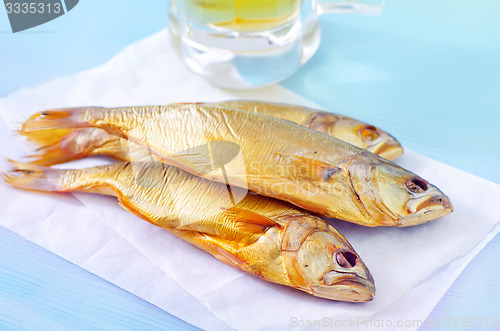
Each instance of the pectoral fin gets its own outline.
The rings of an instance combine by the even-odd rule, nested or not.
[[[245,270],[245,268],[248,264],[248,262],[240,258],[234,254],[234,248],[226,242],[220,240],[220,239],[207,234],[194,231],[174,229],[170,229],[175,235],[189,242],[214,256],[214,257],[223,262],[240,270]]]
[[[314,180],[318,180],[329,181],[332,176],[343,170],[340,168],[332,165],[318,160],[302,156],[294,155],[280,155],[280,163],[286,167],[289,176],[299,178]]]
[[[234,247],[243,247],[254,243],[272,227],[281,227],[281,225],[260,214],[238,207],[232,207],[230,208],[222,208],[221,212],[217,215],[197,222],[193,222],[176,227],[175,230],[183,232],[189,231],[208,236],[221,245],[228,245]]]
[[[236,228],[240,231],[248,232],[256,234],[260,233],[264,233],[268,228],[276,226],[280,226],[279,224],[266,217],[262,215],[242,208],[236,207],[230,207],[227,211]]]
[[[222,262],[234,267],[234,268],[245,271],[245,266],[249,264],[249,262],[244,260],[229,252],[220,247],[217,246],[209,243],[208,245],[212,248],[212,255]]]

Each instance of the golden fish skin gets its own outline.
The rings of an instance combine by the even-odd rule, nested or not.
[[[305,209],[329,217],[333,217],[367,226],[409,226],[428,222],[440,218],[453,210],[448,198],[437,188],[418,176],[373,154],[332,137],[288,121],[261,114],[213,106],[174,104],[176,105],[120,108],[73,108],[44,111],[35,115],[23,124],[22,132],[67,128],[97,127],[147,148],[160,161],[180,168],[192,174],[212,180],[242,187],[263,195],[273,197],[290,202]],[[232,154],[240,156],[240,162],[226,162],[224,167],[215,164],[217,154],[219,159]],[[211,156],[203,152],[211,143],[217,146],[210,148]],[[216,168],[224,168],[224,172],[210,173]]]
[[[403,149],[398,140],[386,132],[374,126],[349,117],[306,107],[293,105],[284,103],[277,103],[247,100],[231,100],[211,104],[215,106],[238,109],[267,115],[291,121],[296,123],[329,135],[360,148],[365,149],[388,160],[393,160],[403,153]]]
[[[373,126],[345,116],[290,104],[243,100],[232,100],[209,104],[216,106],[238,109],[251,112],[259,113],[291,121],[329,135],[358,147],[365,149],[391,161],[403,153],[403,149],[397,140],[387,133]],[[40,135],[35,131],[27,132],[19,131],[29,139],[45,147],[42,154],[32,155],[36,159],[30,163],[42,165],[52,165],[94,155],[106,155],[124,161],[149,159],[149,154],[144,149],[136,148],[120,138],[95,128],[87,128],[83,129],[70,129],[54,130],[52,135]],[[50,136],[49,141],[46,136]]]
[[[226,185],[196,177],[177,168],[158,163],[121,163],[78,170],[63,170],[13,162],[14,169],[4,177],[8,183],[18,188],[46,191],[84,191],[117,196],[122,206],[138,216],[169,231],[209,253],[227,264],[272,282],[293,287],[319,297],[335,300],[358,302],[371,300],[375,292],[373,279],[368,269],[351,246],[339,232],[323,220],[285,202],[252,194],[238,188],[232,189],[231,196],[243,198],[235,205],[231,201]]]

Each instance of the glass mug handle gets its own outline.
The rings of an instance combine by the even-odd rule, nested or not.
[[[383,7],[385,3],[385,0],[365,0],[361,1],[353,0],[318,0],[316,4],[316,13],[319,15],[326,14],[353,13],[374,16],[379,15],[382,11]]]

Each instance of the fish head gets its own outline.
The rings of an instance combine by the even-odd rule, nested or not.
[[[383,158],[389,160],[393,160],[399,156],[403,153],[403,149],[401,145],[397,140],[387,132],[383,131],[376,127],[368,124],[361,124],[363,125],[358,125],[357,130],[358,135],[366,146],[365,149],[373,153],[378,155]]]
[[[392,226],[410,226],[425,223],[443,217],[454,210],[448,197],[435,186],[419,176],[390,162],[386,161],[371,154],[366,153],[355,156],[349,161],[349,174],[353,188],[358,199],[372,219],[381,225]]]
[[[299,235],[292,236],[295,240],[295,244],[285,251],[285,263],[287,271],[297,288],[316,296],[333,300],[353,302],[362,302],[372,300],[376,291],[373,278],[365,264],[343,236],[331,226],[326,226],[326,229],[311,228],[307,231],[298,231]]]
[[[386,132],[372,125],[364,123],[354,119],[346,117],[340,117],[335,124],[334,130],[332,127],[332,135],[337,138],[345,141],[363,149],[365,149],[386,159],[393,160],[403,153],[403,149],[400,143],[392,136]]]
[[[310,121],[307,126],[318,131],[325,133],[360,148],[365,149],[382,157],[389,160],[393,160],[403,153],[403,149],[399,142],[394,137],[374,126],[349,117],[341,116],[326,112],[316,112]]]
[[[389,160],[393,160],[404,152],[400,143],[392,136],[386,132],[374,126],[349,117],[340,116],[326,112],[316,112],[310,121],[307,126],[318,131],[328,134],[338,139],[342,140],[355,146],[369,151]]]

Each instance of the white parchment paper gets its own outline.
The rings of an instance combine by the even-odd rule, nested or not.
[[[372,302],[359,304],[328,301],[282,286],[271,284],[232,268],[165,231],[152,225],[121,209],[114,198],[81,193],[69,194],[40,193],[17,190],[0,181],[0,195],[4,207],[0,211],[0,225],[5,227],[193,324],[206,329],[287,329],[294,327],[305,329],[317,327],[353,329],[384,321],[386,329],[397,328],[397,321],[424,320],[437,302],[471,259],[500,230],[500,186],[407,150],[397,163],[429,180],[448,194],[456,210],[452,214],[438,221],[411,228],[368,228],[336,220],[331,221],[348,239],[370,269],[375,279],[378,294]],[[279,86],[241,92],[227,91],[216,88],[188,71],[170,47],[168,34],[165,30],[128,47],[103,66],[55,80],[34,88],[24,88],[0,100],[0,155],[20,160],[34,148],[12,131],[32,113],[43,109],[86,105],[117,106],[164,104],[173,102],[216,101],[234,98],[258,99],[315,106],[306,100]],[[93,158],[66,165],[80,167],[98,164],[106,160]],[[406,326],[410,329],[418,328],[418,323]],[[2,164],[2,171],[9,166]]]

